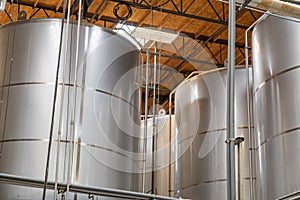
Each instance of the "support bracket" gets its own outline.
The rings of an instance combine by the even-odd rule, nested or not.
[[[245,138],[244,140],[244,137],[238,137],[234,138],[229,138],[225,140],[225,143],[228,144],[232,142],[234,142],[235,145],[239,145],[240,143],[244,142]]]

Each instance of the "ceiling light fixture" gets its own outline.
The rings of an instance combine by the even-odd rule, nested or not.
[[[178,36],[178,33],[174,32],[173,34],[171,31],[160,30],[156,28],[150,27],[152,28],[144,27],[136,27],[131,34],[134,37],[149,40],[165,43],[171,44]]]

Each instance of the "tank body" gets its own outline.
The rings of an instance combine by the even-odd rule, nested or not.
[[[175,137],[177,141],[175,169],[175,193],[177,197],[181,197],[185,199],[199,200],[200,199],[210,200],[227,198],[227,175],[226,152],[226,97],[227,69],[221,69],[208,72],[195,76],[178,88],[175,94]],[[244,68],[237,68],[235,76],[236,78],[235,108],[236,130],[236,137],[242,137],[246,140],[239,144],[236,149],[237,195],[238,199],[250,199],[250,175],[254,186],[254,170],[250,173],[249,160],[249,142],[247,108],[247,89],[247,70]]]
[[[274,17],[268,17],[256,26],[252,34],[253,51],[254,83],[253,91],[255,124],[255,130],[258,137],[257,145],[259,154],[259,177],[258,175],[260,194],[259,199],[278,199],[285,196],[300,190],[300,175],[299,171],[300,159],[299,155],[300,139],[300,121],[299,116],[300,108],[299,104],[300,96],[299,94],[300,60],[298,53],[300,50],[299,40],[300,24],[292,21],[289,21]]]
[[[174,197],[174,122],[175,116],[171,114],[171,133],[170,130],[170,119],[169,115],[162,114],[157,116],[155,120],[155,124],[156,130],[153,129],[153,118],[151,117],[147,119],[147,130],[146,163],[145,189],[146,192],[152,192],[152,186],[154,186],[154,192],[158,195]],[[152,166],[153,154],[153,133],[155,133],[155,144],[154,155],[155,165],[154,170]],[[144,135],[145,131],[145,120],[142,120],[141,127],[141,134]],[[142,172],[144,166],[140,166],[141,172]],[[152,181],[155,183],[152,185]],[[154,178],[154,181],[151,179]],[[140,151],[143,152],[143,150]]]
[[[130,42],[114,33],[96,26],[85,24],[80,25],[78,68],[76,72],[76,51],[77,23],[70,23],[68,35],[68,43],[66,47],[66,24],[64,29],[61,58],[59,63],[59,55],[61,32],[62,25],[60,20],[38,20],[21,21],[0,27],[0,95],[1,101],[0,114],[0,172],[35,179],[44,180],[51,123],[52,110],[55,105],[55,112],[52,147],[50,154],[49,176],[48,181],[55,182],[55,173],[58,172],[58,182],[92,186],[97,186],[136,191],[138,187],[137,166],[137,161],[133,154],[138,152],[139,116],[139,91],[137,87],[138,78],[138,72],[135,67],[139,64],[139,52]],[[0,199],[42,199],[42,190],[10,185],[0,184]],[[53,106],[56,74],[58,63],[60,64],[57,100]],[[88,199],[88,195],[79,195],[72,194],[68,199]],[[53,199],[53,191],[47,191],[47,199]],[[61,121],[62,127],[59,131],[59,121]],[[57,138],[60,132],[62,141]],[[65,95],[61,95],[63,86]],[[67,54],[62,53],[67,47]],[[62,118],[59,117],[62,109]]]

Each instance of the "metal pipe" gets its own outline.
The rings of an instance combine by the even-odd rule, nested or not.
[[[276,199],[277,200],[282,200],[289,199],[290,200],[295,199],[299,199],[300,195],[300,190],[289,194]]]
[[[153,104],[152,102],[153,110],[152,127],[152,183],[151,181],[152,194],[155,194],[155,172],[155,159],[156,141],[156,114],[155,116],[156,110],[156,88],[157,70],[157,57],[158,56],[154,55],[154,64],[153,81]],[[155,53],[157,53],[157,43],[155,43]]]
[[[242,12],[249,4],[249,2],[250,4],[252,0],[246,0],[241,6],[239,9],[239,12]]]
[[[246,65],[247,75],[246,79],[247,79],[246,83],[247,91],[246,89],[247,99],[247,109],[248,127],[249,147],[249,162],[250,182],[250,200],[254,200],[255,198],[253,180],[253,171],[252,166],[253,168],[253,164],[252,155],[253,157],[252,150],[254,145],[253,142],[251,126],[252,127],[251,119],[252,115],[251,113],[253,113],[252,101],[250,98],[250,97],[252,93],[250,89],[250,81],[249,76],[250,78],[249,69],[249,55],[248,36],[248,31],[252,29],[255,25],[263,20],[264,20],[267,15],[268,14],[265,14],[262,16],[256,21],[246,30],[245,35],[245,51]]]
[[[51,118],[51,123],[50,128],[48,148],[47,153],[46,166],[45,173],[45,177],[43,185],[43,195],[42,199],[45,200],[46,196],[47,185],[48,179],[49,168],[51,152],[52,143],[52,139],[54,130],[55,117],[56,105],[59,81],[60,62],[62,49],[63,36],[64,24],[64,19],[66,7],[65,9],[64,7],[63,12],[61,28],[60,40],[58,58],[58,60],[56,72],[55,78],[56,77],[54,89],[54,93]],[[66,3],[64,3],[64,6],[66,6]]]
[[[235,145],[234,141],[235,135],[235,30],[235,23],[236,19],[235,8],[235,0],[231,0],[229,3],[229,15],[228,38],[228,60],[227,83],[227,137],[227,141],[229,141],[227,144],[227,200],[236,200],[236,191],[235,158]]]
[[[245,8],[249,10],[255,11],[260,13],[265,14],[276,17],[283,19],[284,19],[295,22],[300,23],[300,19],[295,18],[288,16],[286,16],[278,14],[272,13],[272,12],[259,9],[247,6]],[[224,3],[229,4],[229,1],[221,0],[217,0],[220,2]],[[236,7],[240,7],[243,5],[236,3],[235,5]],[[249,27],[246,29],[247,30]]]
[[[148,53],[146,55],[146,66],[145,83],[145,103],[144,110],[145,114],[144,123],[144,137],[143,154],[143,166],[142,183],[142,192],[145,193],[145,188],[146,170],[146,160],[147,142],[147,129],[148,121],[147,123],[148,107],[148,80],[149,72],[148,74],[149,66],[149,53]],[[148,49],[147,51],[148,52]]]
[[[67,23],[66,21],[66,23],[65,42],[66,40],[64,47],[64,63],[63,68],[62,87],[60,103],[59,123],[58,134],[57,151],[56,160],[55,179],[54,199],[55,200],[57,199],[57,187],[59,170],[60,156],[60,148],[62,131],[63,111],[64,103],[65,83],[66,68],[67,62],[67,58],[68,42],[70,14],[70,10],[71,0],[68,0]],[[64,26],[65,13],[62,17],[62,22]],[[67,0],[65,0],[64,3],[64,11],[66,8]]]
[[[70,143],[69,155],[68,168],[67,186],[66,195],[66,200],[68,200],[70,182],[72,182],[72,171],[74,156],[73,158],[73,153],[75,144],[74,139],[75,141],[75,119],[76,105],[77,87],[76,89],[77,81],[78,70],[79,52],[79,48],[80,32],[81,14],[82,4],[82,0],[79,0],[77,28],[76,48],[75,57],[74,76],[74,85],[73,98],[73,102],[71,112],[72,110],[71,120],[71,124]]]
[[[172,171],[171,166],[172,161],[171,154],[172,148],[171,150],[172,134],[172,130],[171,132],[172,124],[171,122],[172,118],[172,112],[170,102],[171,102],[169,99],[169,165],[168,169],[169,173],[169,183],[168,187],[169,187],[168,193],[170,197],[171,195],[171,180],[172,182],[171,177],[172,177],[171,175]]]
[[[92,187],[74,184],[75,185],[71,184],[70,186],[69,184],[69,190],[70,192],[87,194],[99,195],[104,196],[117,197],[127,199],[129,198],[134,199],[144,199],[149,200],[147,199],[168,200],[179,200],[175,198],[174,198],[148,194],[143,193],[124,190],[115,189],[102,187]],[[9,184],[23,186],[28,187],[43,188],[44,182],[43,180],[33,179],[28,178],[26,177],[0,173],[0,182],[4,183],[5,184]],[[65,191],[67,187],[67,184],[63,183],[58,183],[58,189]],[[48,182],[47,187],[47,189],[55,190],[54,189],[55,182]]]

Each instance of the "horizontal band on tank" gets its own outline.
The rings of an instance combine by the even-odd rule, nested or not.
[[[251,177],[247,177],[243,178],[243,180],[250,180],[251,178]],[[252,180],[255,179],[256,181],[257,178],[256,177],[252,177],[252,178]]]
[[[228,130],[225,128],[221,128],[223,129],[218,129],[206,131],[198,133],[196,134],[198,135],[209,134],[207,133],[217,132],[224,131]],[[179,142],[179,144],[180,144],[186,141],[187,140],[188,140],[196,136],[196,135],[192,135],[194,136],[190,136]],[[238,130],[248,129],[248,126],[239,126],[241,127],[236,127],[237,131]],[[255,127],[250,127],[253,128]]]
[[[277,134],[267,139],[262,142],[261,142],[260,146],[261,146],[280,136],[286,134],[291,133],[295,131],[300,130],[300,127],[295,127],[297,128],[290,129]]]
[[[258,87],[254,90],[253,95],[254,96],[259,90],[260,89],[267,83],[273,79],[284,74],[289,72],[300,68],[300,66],[295,66],[290,68],[289,68],[282,71],[274,75],[273,75],[261,83],[260,83]]]
[[[117,154],[126,158],[130,159],[132,162],[137,163],[137,162],[138,161],[134,160],[126,155],[108,148],[103,147],[98,145],[84,143],[80,142],[80,143],[77,141],[75,141],[71,144],[79,144],[82,146],[86,146],[96,148],[107,151]],[[22,142],[49,142],[49,139],[35,138],[24,138],[22,139],[15,139],[1,140],[0,143],[5,143]],[[59,142],[64,143],[72,143],[69,140],[62,140]],[[53,142],[58,142],[58,140],[53,140]]]
[[[198,135],[205,134],[212,132],[223,131],[227,130],[227,128],[223,128],[221,129],[211,130],[198,133]],[[248,129],[248,126],[238,126],[240,127],[236,127],[236,129],[240,130],[241,129]],[[255,127],[250,127],[253,128]]]
[[[85,89],[101,93],[114,97],[123,101],[131,106],[138,112],[139,112],[137,108],[131,103],[129,102],[125,99],[109,92],[102,90],[89,87],[78,85],[75,86],[78,88]],[[21,83],[14,83],[1,86],[0,87],[0,88],[11,87],[17,86],[34,85],[54,85],[54,83],[52,82],[23,82]],[[62,86],[62,85],[70,87],[74,87],[74,84],[66,83],[60,83],[58,84]]]
[[[198,186],[204,184],[216,183],[221,182],[225,182],[228,180],[226,179],[215,179],[217,180],[212,180],[206,181],[199,183],[194,184],[183,187],[180,189],[184,190],[189,188]]]
[[[215,179],[217,180],[212,180],[206,181],[199,183],[194,184],[180,188],[183,190],[193,187],[199,186],[203,184],[207,184],[214,183],[224,182],[228,180],[226,179]],[[244,178],[242,179],[244,180],[248,180],[246,181],[250,180],[250,177],[246,177]],[[254,179],[256,179],[256,177],[251,178]]]

